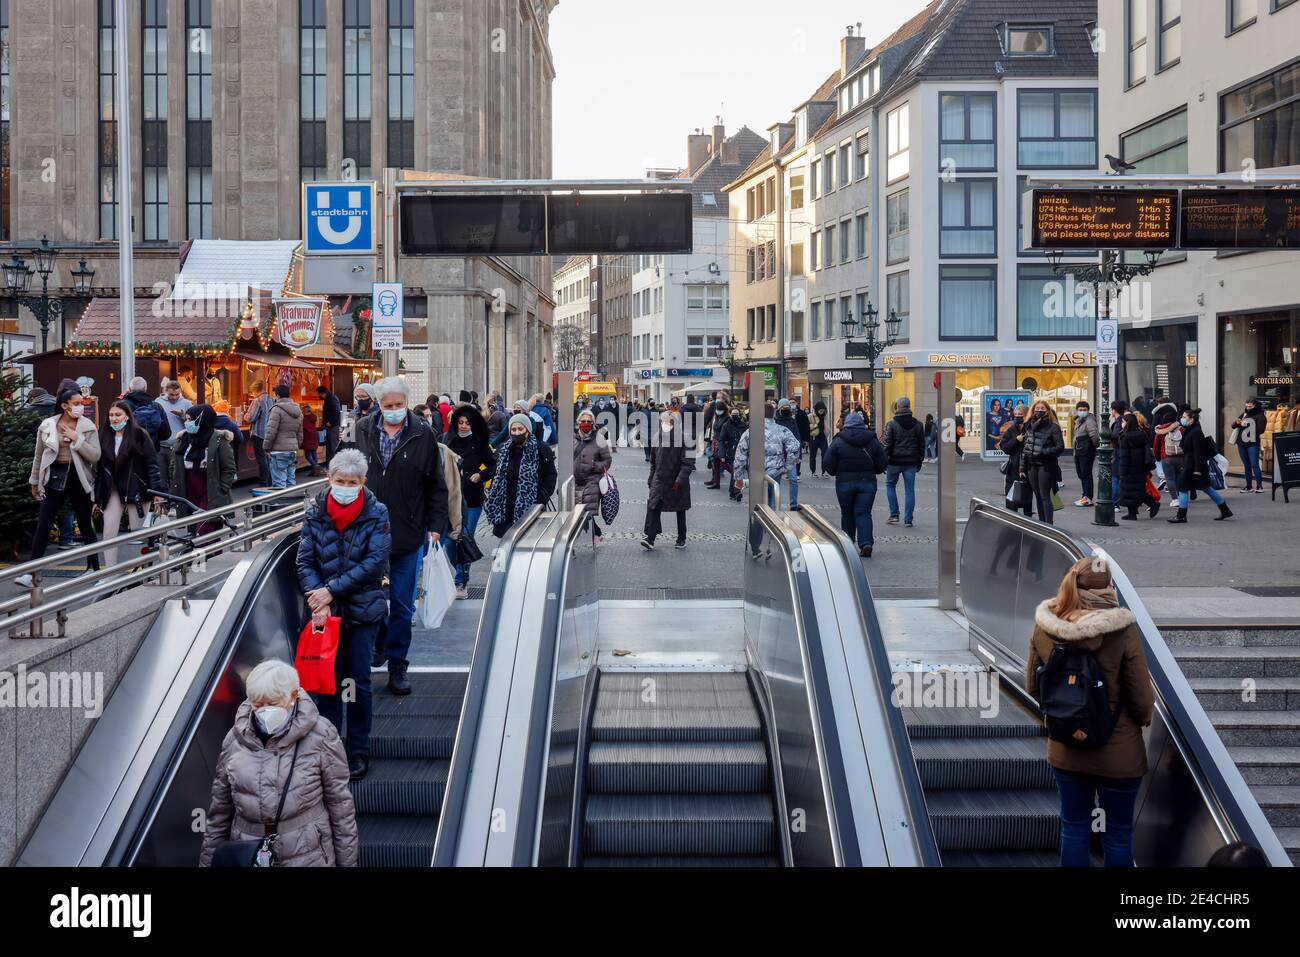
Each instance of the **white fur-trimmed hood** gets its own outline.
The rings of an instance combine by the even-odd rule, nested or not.
[[[1054,599],[1046,599],[1037,606],[1035,614],[1035,624],[1049,635],[1061,641],[1071,642],[1093,638],[1125,629],[1135,622],[1135,616],[1128,609],[1118,607],[1094,610],[1078,621],[1068,621],[1059,617],[1049,609]]]

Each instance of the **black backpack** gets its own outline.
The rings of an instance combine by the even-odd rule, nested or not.
[[[1092,652],[1062,644],[1056,644],[1047,662],[1038,666],[1035,673],[1036,694],[1051,739],[1073,747],[1092,748],[1104,746],[1112,735],[1119,713],[1118,709],[1111,711],[1101,668]]]

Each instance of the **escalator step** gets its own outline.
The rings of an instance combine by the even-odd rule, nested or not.
[[[646,689],[648,680],[652,681],[654,690],[660,694],[679,692],[687,693],[716,692],[749,692],[749,683],[745,672],[714,672],[692,671],[663,672],[623,671],[601,671],[599,692],[632,692],[639,693]]]
[[[412,696],[418,695],[449,694],[457,695],[463,698],[468,678],[467,672],[424,672],[408,671],[407,678],[412,687]],[[381,669],[372,673],[372,685],[376,694],[382,693],[387,695],[387,672]]]
[[[949,852],[942,855],[943,865],[950,867],[1060,867],[1060,856],[1058,851],[978,851],[976,852]]]
[[[437,815],[440,811],[447,781],[450,762],[446,759],[389,759],[379,761],[372,765],[365,779],[350,785],[358,814],[417,815],[422,816]]]
[[[371,753],[373,758],[450,758],[458,724],[458,718],[448,717],[402,717],[387,715],[376,715],[373,721],[371,739]]]
[[[463,703],[463,695],[449,692],[436,694],[426,693],[413,693],[409,696],[398,697],[387,694],[375,695],[372,702],[372,714],[377,715],[422,716],[441,716],[458,718],[461,712]]]
[[[1059,847],[1059,799],[1055,790],[972,790],[938,791],[927,793],[926,801],[937,844],[941,851],[992,850],[1053,850]]]
[[[777,857],[769,855],[755,855],[751,856],[693,857],[589,857],[584,860],[582,866],[587,867],[779,867],[780,863]]]
[[[1045,731],[1040,720],[1003,695],[997,713],[986,718],[977,709],[955,708],[905,708],[901,710],[911,739],[1018,737],[1045,737]]]
[[[367,815],[358,817],[358,829],[360,845],[360,865],[364,867],[413,867],[426,868],[430,866],[437,832],[438,820],[436,816],[411,817],[407,816]]]
[[[760,740],[761,726],[757,711],[752,708],[678,708],[644,705],[634,710],[602,708],[598,700],[592,722],[592,741],[727,741]]]
[[[588,784],[591,793],[623,793],[678,794],[766,792],[769,786],[767,751],[760,740],[731,743],[700,742],[592,743],[588,758]]]
[[[584,832],[584,848],[587,854],[597,856],[747,856],[772,854],[777,849],[772,803],[768,795],[590,795],[587,802]]]
[[[1043,740],[1032,738],[960,738],[956,739],[922,739],[913,743],[912,748],[923,787],[927,790],[1020,788],[1039,789],[1054,787],[1050,766],[1046,763],[1046,749]]]
[[[598,695],[597,703],[600,708],[633,710],[656,707],[663,708],[706,708],[747,710],[754,708],[752,695],[747,688],[733,691],[649,689],[645,692],[637,691],[612,691],[602,688]],[[647,700],[647,696],[653,691],[653,700]]]

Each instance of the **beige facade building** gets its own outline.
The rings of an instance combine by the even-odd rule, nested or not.
[[[5,3],[9,72],[0,240],[26,247],[46,233],[61,251],[52,287],[71,292],[69,271],[83,254],[95,273],[96,296],[117,293],[114,44],[128,43],[136,288],[143,296],[174,280],[189,239],[275,240],[300,238],[302,181],[381,178],[385,167],[495,178],[548,178],[551,174],[551,84],[554,76],[547,27],[554,0],[131,0],[124,30],[114,23],[113,0],[50,0],[42,3]],[[466,388],[521,394],[548,382],[552,308],[550,259],[403,259],[397,272],[407,289],[406,372],[417,392]],[[10,302],[0,310],[14,333],[34,335],[33,317]],[[65,342],[85,302],[68,301],[64,328],[51,336],[51,348]]]

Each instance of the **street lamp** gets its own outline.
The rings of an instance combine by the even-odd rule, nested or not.
[[[1058,278],[1071,274],[1075,281],[1093,286],[1096,322],[1109,316],[1112,297],[1135,279],[1152,274],[1164,250],[1153,249],[1144,251],[1145,264],[1121,263],[1119,250],[1102,250],[1100,263],[1086,263],[1078,265],[1061,265],[1062,252],[1058,250],[1049,251],[1048,258]],[[1102,377],[1099,416],[1099,432],[1097,492],[1094,502],[1094,525],[1117,527],[1112,489],[1113,439],[1110,425],[1111,380],[1110,365],[1101,365]]]
[[[45,235],[31,253],[36,269],[27,265],[15,248],[9,261],[3,264],[5,286],[18,305],[27,307],[33,314],[40,325],[42,338],[42,352],[48,351],[48,336],[50,326],[62,317],[64,305],[62,299],[49,297],[49,279],[53,272],[58,253],[49,241]],[[71,271],[74,283],[74,289],[79,297],[88,293],[95,270],[87,268],[84,256],[80,261],[79,268]],[[39,273],[42,281],[40,297],[27,296],[34,273]]]
[[[729,335],[727,339],[723,342],[719,352],[719,361],[729,372],[728,387],[729,393],[734,391],[735,371],[743,365],[736,355],[738,341],[734,335]]]
[[[885,350],[896,344],[901,325],[901,319],[897,314],[896,309],[892,308],[886,320],[885,338],[879,338],[879,312],[869,299],[863,311],[864,318],[860,321],[854,317],[851,309],[847,310],[841,323],[846,341],[845,358],[868,359],[871,377],[872,415],[876,416],[876,402],[875,369],[877,360]],[[864,328],[866,339],[862,344],[854,341],[859,324]]]

